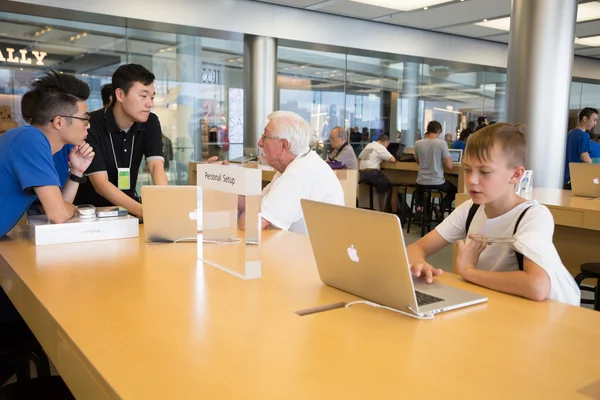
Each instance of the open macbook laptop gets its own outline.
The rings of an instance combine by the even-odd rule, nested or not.
[[[569,163],[572,194],[576,196],[580,196],[597,198],[600,197],[600,164],[574,163]]]
[[[453,164],[458,164],[462,163],[463,151],[462,149],[450,149],[449,151],[452,159]]]
[[[328,285],[382,305],[421,316],[426,316],[487,301],[487,297],[436,282],[429,284],[422,278],[413,278],[410,271],[401,225],[397,215],[332,205],[308,200],[301,200],[303,212],[314,255],[321,280]]]
[[[196,241],[198,232],[197,219],[197,186],[142,186],[141,191],[143,206],[144,234],[147,242],[165,242]]]

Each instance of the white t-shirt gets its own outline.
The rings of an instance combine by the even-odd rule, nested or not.
[[[298,156],[282,173],[276,173],[271,183],[263,189],[262,194],[261,213],[264,218],[277,228],[294,232],[306,234],[306,227],[301,207],[300,199],[306,199],[344,206],[344,193],[338,178],[330,167],[314,151],[310,151],[305,157]]]
[[[483,234],[489,237],[515,238],[515,244],[494,243],[487,246],[480,256],[477,268],[490,271],[514,271],[519,269],[515,251],[519,252],[545,270],[550,279],[551,289],[548,298],[573,305],[580,305],[580,292],[573,278],[562,262],[553,244],[554,221],[550,211],[544,206],[535,201],[528,201],[517,206],[508,212],[495,218],[488,219],[482,205],[476,212],[471,223],[468,234]],[[465,230],[468,214],[473,202],[469,200],[458,207],[435,229],[450,244],[467,237]],[[515,225],[522,212],[530,207],[519,223],[517,233],[513,235]]]
[[[381,162],[389,160],[392,156],[390,152],[381,144],[377,142],[372,142],[367,145],[359,155],[360,163],[360,170],[369,169],[380,169]]]

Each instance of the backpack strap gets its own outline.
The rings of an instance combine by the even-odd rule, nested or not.
[[[465,232],[468,236],[468,232],[473,219],[480,205],[474,203],[470,208],[468,214],[465,226]]]
[[[522,219],[526,213],[532,206],[530,206],[523,210],[516,222],[513,233],[513,237],[516,233],[519,225]],[[520,271],[523,271],[524,258],[523,254],[519,253],[515,251],[515,253]]]

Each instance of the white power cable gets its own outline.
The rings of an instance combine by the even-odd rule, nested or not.
[[[414,310],[409,305],[409,308],[414,314],[409,313],[389,307],[385,306],[369,301],[354,301],[349,303],[345,307],[347,308],[353,305],[358,304],[364,304],[373,307],[377,308],[381,308],[398,313],[417,319],[424,320],[430,320],[435,318],[431,313],[424,316],[418,315],[415,310]]]

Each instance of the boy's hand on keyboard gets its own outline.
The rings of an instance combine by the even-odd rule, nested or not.
[[[459,240],[456,242],[457,246],[456,271],[464,278],[465,271],[472,269],[476,269],[480,255],[487,246],[487,240],[484,235],[476,240],[471,240],[467,245],[465,240]]]
[[[411,264],[410,268],[413,276],[418,277],[424,276],[427,283],[433,283],[433,276],[439,276],[444,272],[440,269],[437,269],[432,266],[426,262],[423,261],[419,263]]]

